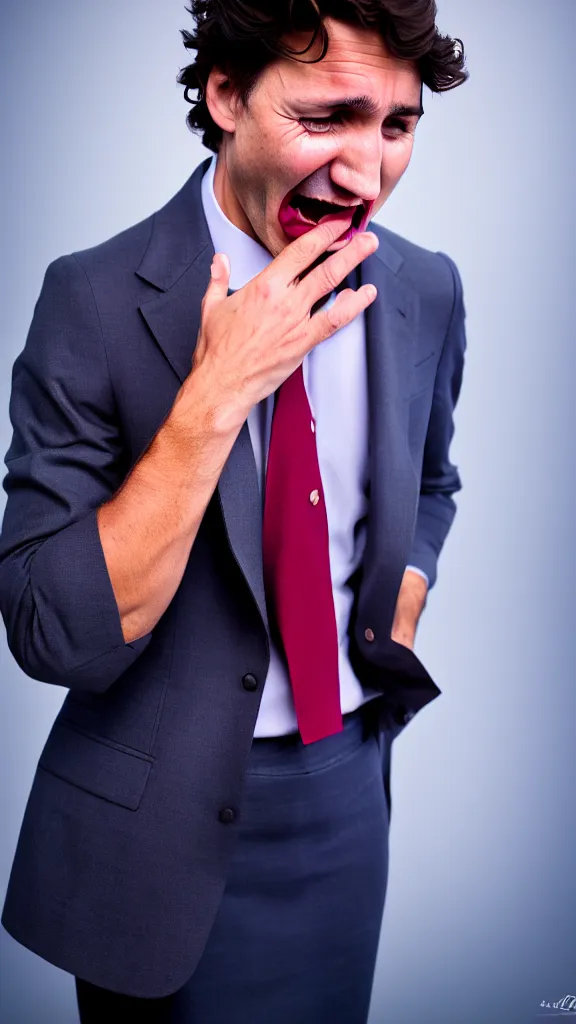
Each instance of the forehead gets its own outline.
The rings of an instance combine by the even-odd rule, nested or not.
[[[421,81],[417,62],[398,59],[390,52],[378,31],[326,18],[323,23],[328,33],[328,49],[324,58],[316,63],[312,62],[321,54],[321,42],[319,38],[306,54],[301,54],[298,59],[282,58],[274,65],[279,83],[291,87],[300,84],[321,93],[339,91],[356,92],[361,86],[362,92],[377,96],[384,89],[400,93],[407,98],[414,100],[420,95]],[[303,50],[310,40],[310,33],[293,33],[283,38],[293,49]]]

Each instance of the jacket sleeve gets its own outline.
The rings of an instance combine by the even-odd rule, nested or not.
[[[121,485],[126,469],[98,313],[89,280],[75,255],[60,257],[48,266],[24,348],[14,361],[9,409],[13,431],[11,443],[4,460],[8,471],[2,482],[7,496],[0,540],[0,610],[5,624],[9,649],[24,673],[40,681],[93,692],[104,692],[134,661],[150,642],[151,632],[130,644],[124,641],[120,617],[97,528],[96,511]]]
[[[453,416],[461,388],[466,346],[465,323],[462,283],[456,266],[450,258],[440,252],[440,257],[447,261],[451,271],[453,282],[452,309],[435,380],[433,399],[424,452],[421,486],[415,535],[409,562],[427,574],[430,588],[435,584],[437,576],[437,561],[456,512],[453,494],[462,489],[458,469],[450,462],[449,451],[454,432]]]

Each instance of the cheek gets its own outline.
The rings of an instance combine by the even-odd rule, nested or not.
[[[338,138],[331,133],[320,133],[313,135],[306,133],[298,138],[298,151],[300,163],[307,168],[307,174],[311,174],[315,170],[329,165],[340,156],[344,148]]]
[[[383,159],[383,178],[385,186],[392,188],[399,180],[406,170],[411,159],[413,144],[413,140],[408,141],[400,141],[390,144],[385,151]]]
[[[326,143],[320,145],[318,139],[311,139],[303,133],[302,127],[292,124],[282,124],[273,130],[252,132],[242,139],[242,146],[238,148],[243,165],[250,168],[252,173],[262,179],[266,179],[269,191],[281,193],[280,198],[288,191],[315,171],[319,165],[329,162],[333,157],[333,148]]]

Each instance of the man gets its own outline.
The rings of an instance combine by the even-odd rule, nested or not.
[[[25,674],[69,689],[40,758],[21,829],[2,919],[9,933],[36,953],[75,976],[82,1022],[101,1021],[109,1013],[140,1021],[361,1024],[367,1017],[386,886],[391,742],[411,717],[440,692],[412,651],[418,621],[455,508],[458,474],[448,457],[464,353],[462,288],[450,259],[425,251],[379,227],[365,231],[409,164],[425,83],[439,92],[464,80],[462,47],[436,33],[433,0],[364,0],[276,5],[196,0],[196,35],[184,38],[199,54],[178,80],[200,91],[188,121],[213,151],[163,210],[98,247],[55,260],[47,272],[25,348],[15,362],[10,407],[14,433],[7,459],[7,502],[0,553],[0,598],[10,649]]]

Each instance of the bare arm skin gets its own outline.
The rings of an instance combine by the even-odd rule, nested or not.
[[[362,312],[377,297],[373,286],[342,290],[331,308],[309,315],[315,301],[332,291],[357,264],[378,248],[378,238],[371,232],[359,234],[307,274],[307,270],[340,234],[350,218],[317,226],[287,246],[262,273],[232,295],[227,296],[230,271],[227,256],[216,254],[210,282],[202,303],[202,317],[191,371],[184,382],[169,413],[154,438],[114,496],[97,509],[98,530],[121,621],[125,642],[131,642],[151,631],[169,605],[179,585],[203,517],[235,441],[252,407],[277,389],[301,363],[308,352]]]
[[[417,626],[425,605],[428,587],[425,579],[419,574],[407,569],[404,574],[397,601],[391,635],[393,640],[413,650],[415,641]]]
[[[179,392],[171,411],[146,450],[113,498],[97,509],[97,520],[101,543],[120,615],[125,642],[132,642],[149,632],[156,624],[170,603],[181,581],[188,558],[203,517],[240,428],[219,433],[214,424],[214,408],[203,377],[189,375],[186,392],[191,407],[184,423],[179,421],[183,393]]]

